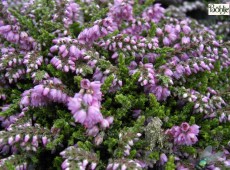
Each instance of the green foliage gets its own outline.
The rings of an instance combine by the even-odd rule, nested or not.
[[[58,157],[55,157],[53,165],[56,170],[61,170],[61,165],[63,161],[61,157],[60,156],[56,156]]]
[[[152,5],[155,1],[156,0],[146,0],[143,5],[139,5],[139,0],[135,0],[134,7],[133,12],[134,10],[134,14],[139,14],[143,12],[145,8]]]
[[[12,101],[12,102],[8,109],[4,111],[0,112],[0,116],[1,116],[5,117],[10,116],[14,114],[18,111],[19,107],[19,99],[18,98],[13,100]],[[17,97],[19,97],[18,95]]]
[[[166,162],[165,170],[175,170],[176,168],[176,167],[174,163],[174,156],[170,155],[167,163]]]
[[[183,146],[181,149],[182,152],[184,153],[188,153],[189,155],[193,155],[197,153],[196,149],[194,147],[190,146]]]
[[[156,33],[156,27],[155,23],[151,22],[151,27],[148,33],[149,37],[154,37]]]
[[[79,87],[81,86],[81,82],[82,78],[81,76],[74,76],[74,83],[77,84],[78,88]]]
[[[169,116],[170,112],[170,110],[164,107],[166,106],[162,105],[158,102],[157,101],[156,97],[152,94],[149,94],[149,108],[147,105],[146,109],[145,114],[147,117],[159,117],[161,119],[166,118],[164,117]]]
[[[110,75],[110,76],[106,78],[104,83],[101,88],[102,93],[104,93],[104,94],[108,91],[111,86],[114,79],[113,75]]]
[[[5,165],[5,166],[7,169],[8,170],[15,170],[15,166],[9,162],[8,161]]]
[[[69,29],[72,36],[73,35],[75,37],[77,37],[79,34],[83,29],[83,28],[80,24],[75,22],[76,23],[72,23],[74,24],[70,25]]]
[[[155,151],[153,152],[149,155],[149,157],[150,159],[155,160],[159,160],[160,154],[159,156],[159,152]]]

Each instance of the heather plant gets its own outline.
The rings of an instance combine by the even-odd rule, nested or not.
[[[7,0],[2,0],[0,4],[0,44],[1,48],[0,67],[0,102],[1,106],[0,119],[0,169],[6,170],[11,169],[24,170],[28,169],[99,170],[117,170],[164,169],[168,170],[179,169],[196,169],[199,156],[207,146],[213,146],[213,153],[222,151],[218,161],[208,163],[206,167],[213,169],[222,169],[230,167],[230,133],[229,129],[230,123],[229,103],[230,99],[230,86],[229,82],[230,72],[229,42],[224,40],[214,30],[184,15],[176,16],[171,12],[152,0],[143,1],[125,0],[100,0],[96,1],[86,0],[29,0],[25,1]]]

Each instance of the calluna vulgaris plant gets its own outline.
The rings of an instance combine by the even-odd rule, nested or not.
[[[154,169],[178,170],[194,169],[201,153],[209,145],[214,148],[214,152],[223,151],[223,155],[216,161],[208,164],[210,169],[227,169],[230,165],[230,135],[229,86],[230,71],[229,42],[224,41],[216,32],[192,19],[184,16],[175,17],[170,9],[166,10],[159,4],[149,0],[144,1],[124,0],[48,0],[2,0],[0,4],[0,41],[1,52],[0,63],[0,101],[1,105],[0,120],[0,169],[5,170],[15,169],[20,170],[32,169],[43,170],[59,169],[68,170],[105,170],[125,170]]]

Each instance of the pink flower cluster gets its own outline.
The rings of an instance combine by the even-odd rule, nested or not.
[[[42,63],[43,61],[43,56],[37,56],[39,55],[35,53],[37,52],[31,51],[33,52],[29,52],[24,56],[23,65],[24,63],[27,68],[26,72],[28,73],[34,70],[37,70]]]
[[[18,44],[20,45],[21,49],[25,50],[29,50],[34,49],[37,45],[37,44],[33,38],[28,36],[29,35],[25,32],[20,32],[20,28],[16,25],[15,26],[7,25],[0,25],[0,35],[1,35],[8,41],[13,43]]]
[[[63,19],[64,26],[67,28],[72,24],[75,22],[78,22],[80,17],[79,14],[80,16],[79,12],[80,14],[80,6],[76,3],[73,1],[71,1],[67,3],[65,7],[65,12],[64,10],[65,17]]]
[[[81,49],[78,47],[79,43],[78,41],[67,37],[63,38],[58,38],[53,40],[53,44],[54,43],[56,44],[50,48],[51,53],[55,54],[59,54],[54,56],[51,60],[51,64],[55,66],[57,69],[62,70],[65,72],[70,72],[68,71],[76,72],[74,71],[78,72],[80,71],[76,69],[76,64],[74,63],[78,60],[84,60],[85,55],[86,57],[85,51],[86,51],[85,49]]]
[[[150,26],[150,23],[145,21],[140,18],[135,18],[131,21],[129,22],[132,22],[131,26],[128,27],[121,31],[122,34],[133,35],[134,35],[138,36],[140,33],[141,32],[149,30]]]
[[[158,73],[157,74],[152,63],[148,63],[144,64],[141,62],[139,62],[139,68],[136,66],[138,66],[136,62],[132,61],[130,65],[130,73],[131,75],[139,71],[141,72],[140,78],[139,78],[138,82],[140,82],[141,86],[145,86],[144,87],[145,92],[156,94],[155,95],[158,101],[166,100],[167,97],[171,94],[168,88],[164,86],[158,84],[159,81],[157,77]]]
[[[0,116],[0,127],[4,127],[2,128],[7,129],[9,127],[21,118],[24,117],[25,113],[25,110],[27,109],[23,109],[21,113],[9,116]],[[10,105],[3,105],[2,109],[2,113],[3,112],[9,109],[10,107]]]
[[[9,81],[9,83],[17,82],[17,81],[21,76],[27,72],[23,66],[23,59],[22,59],[16,55],[15,54],[16,50],[13,48],[6,48],[3,46],[1,50],[1,54],[0,63],[1,61],[0,68],[1,72],[3,73],[5,78]],[[18,52],[17,54],[19,55]]]
[[[71,112],[76,122],[83,124],[86,128],[90,129],[94,127],[97,123],[100,123],[102,128],[106,128],[110,126],[110,125],[113,121],[113,118],[109,117],[106,119],[104,119],[100,110],[101,104],[102,94],[100,90],[101,83],[96,81],[95,82],[91,82],[87,79],[83,79],[81,82],[81,88],[82,88],[78,94],[77,92],[73,98],[69,98],[68,103],[68,108]]]
[[[29,106],[37,107],[46,105],[51,102],[66,103],[68,99],[68,95],[61,89],[65,88],[60,80],[56,78],[50,78],[49,80],[43,81],[43,84],[36,85],[33,89],[27,90],[22,94],[22,98],[20,103],[21,105],[26,107]]]
[[[81,148],[78,148],[74,146],[70,146],[60,153],[60,154],[64,160],[64,161],[61,166],[62,170],[69,170],[72,166],[71,165],[75,164],[78,169],[83,170],[87,169],[94,170],[95,170],[97,166],[99,161],[96,154],[94,152],[90,152],[85,150]],[[74,154],[74,158],[73,156]]]
[[[157,4],[159,3],[155,4],[155,5],[148,8],[144,11],[142,15],[143,19],[144,19],[148,22],[152,21],[153,22],[158,23],[164,16],[164,10],[165,12],[164,8],[161,7],[161,4]]]
[[[12,125],[6,130],[8,131],[1,131],[0,144],[0,150],[5,153],[8,153],[11,147],[11,151],[15,153],[19,151],[19,150],[23,150],[32,151],[30,150],[36,151],[39,146],[40,143],[44,146],[45,146],[50,142],[51,138],[57,134],[57,133],[50,132],[48,129],[40,127],[37,123],[34,127],[30,122],[28,122],[18,126]]]
[[[100,41],[100,46],[110,51],[116,52],[119,50],[125,51],[136,54],[134,53],[144,54],[149,51],[152,51],[159,47],[158,43],[159,43],[158,39],[155,37],[152,38],[148,40],[146,38],[138,36],[124,36],[123,34],[119,34],[115,36],[114,36],[106,41]],[[111,57],[114,58],[116,57]]]
[[[197,136],[199,132],[199,128],[201,128],[197,125],[192,125],[191,127],[188,123],[184,122],[179,126],[174,126],[170,129],[166,131],[166,135],[167,134],[173,137],[174,141],[175,144],[182,145],[191,145],[195,144],[198,140]]]
[[[191,89],[186,89],[183,87],[184,88],[180,88],[183,92],[184,93],[179,92],[181,93],[175,92],[177,93],[178,93],[178,97],[183,100],[187,100],[188,102],[192,102],[196,105],[194,105],[193,113],[204,113],[210,116],[211,117],[213,113],[215,118],[215,111],[222,108],[222,107],[227,105],[225,101],[223,100],[221,96],[218,95],[216,91],[210,88],[208,88],[208,92],[209,91],[206,95],[202,94],[195,90]],[[179,88],[175,88],[175,91],[178,91],[179,89]]]
[[[78,39],[81,44],[90,46],[95,41],[102,37],[106,36],[107,34],[111,33],[117,29],[117,25],[110,16],[106,18],[102,19],[94,22],[94,26],[89,28],[84,29],[78,36]]]
[[[130,21],[134,19],[133,14],[133,9],[132,5],[128,2],[117,0],[115,0],[113,5],[110,8],[110,12],[109,10],[108,16],[112,18],[116,23],[120,23],[124,20],[126,21]]]

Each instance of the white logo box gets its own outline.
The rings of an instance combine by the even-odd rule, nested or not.
[[[208,15],[230,15],[230,3],[228,4],[208,4]]]

